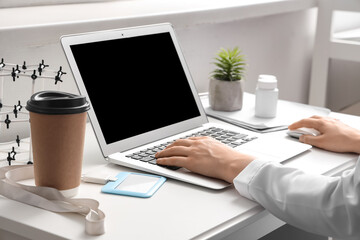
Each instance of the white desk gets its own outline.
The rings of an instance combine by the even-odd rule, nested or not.
[[[36,239],[170,239],[218,239],[223,238],[230,239],[237,234],[237,239],[256,239],[270,232],[283,224],[257,204],[240,196],[233,187],[219,191],[211,190],[169,179],[150,199],[144,199],[104,194],[100,193],[101,185],[82,183],[78,197],[89,197],[97,199],[100,203],[100,208],[106,213],[106,234],[96,237],[86,235],[84,231],[84,220],[81,216],[74,214],[59,214],[50,212],[0,197],[0,229],[9,232],[0,231],[0,239],[21,239],[25,238]],[[357,155],[353,154],[336,154],[313,148],[313,149],[284,163],[311,172],[332,175],[336,174],[354,165]],[[129,169],[111,164],[107,164],[103,158],[90,125],[88,124],[87,128],[83,168],[85,172],[93,169],[106,170],[115,174],[121,171],[134,171]],[[332,113],[331,115],[353,125],[360,122],[358,117]],[[270,133],[286,137],[285,132]]]

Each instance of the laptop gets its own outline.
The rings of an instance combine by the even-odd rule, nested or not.
[[[149,172],[197,185],[213,189],[222,189],[230,185],[224,181],[203,176],[191,172],[186,169],[157,165],[154,154],[176,139],[192,136],[207,135],[217,139],[244,153],[276,161],[283,161],[308,150],[312,146],[282,138],[275,138],[243,130],[239,133],[239,128],[215,123],[209,123],[178,42],[175,32],[171,24],[159,24],[63,36],[60,40],[79,90],[80,94],[86,96],[91,106],[88,115],[104,157],[113,163],[143,171]]]

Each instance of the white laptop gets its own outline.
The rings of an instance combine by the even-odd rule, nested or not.
[[[233,127],[217,125],[209,123],[200,100],[174,31],[171,24],[162,24],[62,36],[61,42],[81,95],[85,95],[92,106],[88,114],[104,157],[113,163],[156,174],[213,189],[221,189],[230,185],[226,182],[192,173],[183,168],[175,168],[157,165],[153,155],[175,139],[193,135],[209,135],[237,149],[242,152],[277,161],[282,161],[308,150],[311,146],[282,138],[269,137]]]

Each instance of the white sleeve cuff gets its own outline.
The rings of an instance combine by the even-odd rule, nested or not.
[[[239,174],[233,181],[235,187],[238,192],[243,196],[249,199],[254,200],[251,196],[249,192],[249,186],[252,180],[263,166],[270,162],[265,160],[259,159],[255,159],[241,172]]]

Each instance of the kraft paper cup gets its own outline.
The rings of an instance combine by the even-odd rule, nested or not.
[[[40,186],[44,186],[56,188],[62,192],[64,196],[71,197],[76,195],[80,184],[86,123],[86,113],[90,108],[88,103],[84,97],[68,93],[53,91],[43,91],[33,95],[27,103],[26,109],[29,111],[30,117],[31,136],[33,153],[35,185]]]

